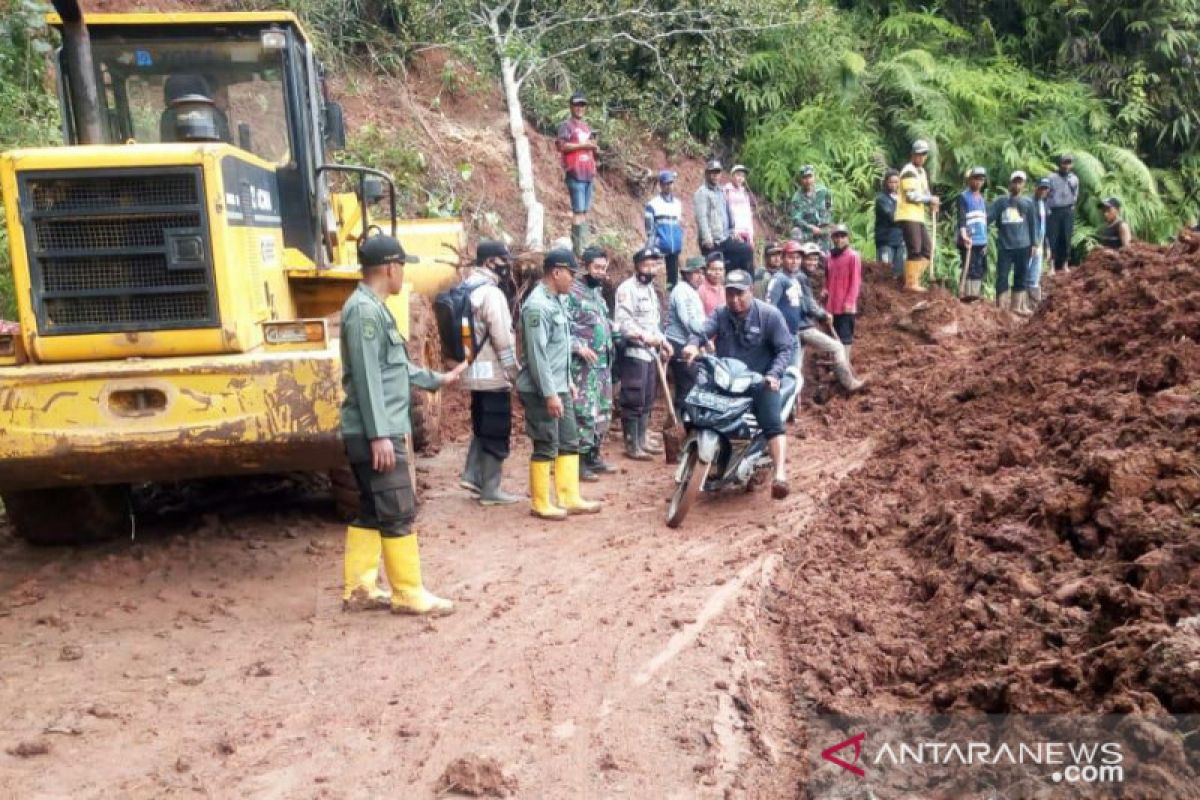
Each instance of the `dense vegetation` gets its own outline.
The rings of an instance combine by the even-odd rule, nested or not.
[[[449,43],[458,58],[495,77],[500,54],[487,21],[515,22],[518,35],[504,43],[504,53],[530,70],[521,96],[536,124],[548,131],[558,122],[570,90],[589,91],[604,143],[622,141],[630,128],[651,128],[678,151],[731,156],[750,165],[752,187],[775,205],[787,202],[798,167],[811,162],[834,191],[837,213],[864,240],[870,232],[868,210],[884,166],[900,164],[913,137],[929,138],[935,148],[930,170],[945,200],[953,199],[965,169],[979,163],[997,177],[1022,168],[1035,177],[1048,171],[1057,152],[1073,152],[1086,196],[1078,237],[1082,245],[1099,219],[1094,200],[1112,193],[1122,197],[1136,235],[1160,241],[1200,213],[1200,0],[1162,0],[1141,4],[1096,0],[948,0],[931,7],[908,0],[811,0],[807,2],[714,0],[565,0],[550,4],[519,0],[282,0],[319,32],[326,59],[361,62],[381,70],[399,70],[418,48]],[[50,48],[35,0],[0,0],[0,148],[50,141],[55,135],[52,95],[45,82],[45,55]],[[226,0],[227,8],[278,8],[278,0]],[[366,130],[352,144],[356,155],[371,155],[373,132]],[[454,213],[455,202],[432,198],[428,213]],[[943,247],[942,271],[952,272],[952,249]],[[419,174],[420,154],[405,154],[404,163]],[[12,294],[0,283],[7,306]]]

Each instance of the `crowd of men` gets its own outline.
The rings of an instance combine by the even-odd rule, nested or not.
[[[385,300],[401,290],[407,257],[399,241],[380,234],[360,244],[361,283],[343,307],[341,344],[343,368],[342,436],[360,494],[360,512],[346,532],[344,600],[346,609],[389,608],[398,613],[447,614],[454,605],[424,589],[414,523],[416,506],[408,460],[410,391],[433,391],[460,380],[470,395],[472,433],[459,483],[485,507],[529,502],[530,514],[547,521],[600,512],[602,504],[583,497],[580,486],[615,471],[602,454],[611,422],[619,416],[625,457],[642,462],[663,451],[651,430],[651,413],[670,373],[676,410],[696,383],[695,358],[704,351],[740,359],[766,378],[753,396],[753,408],[774,465],[773,498],[787,497],[786,440],[779,390],[786,368],[801,367],[806,350],[829,354],[836,380],[850,393],[864,387],[850,363],[863,267],[846,226],[834,223],[832,196],[810,165],[802,168],[790,206],[791,238],[764,244],[760,268],[755,267],[755,198],[746,186],[747,168],[736,165],[727,184],[720,161],[707,162],[704,181],[692,196],[699,254],[684,259],[683,205],[674,192],[675,173],[660,171],[656,193],[645,206],[645,243],[633,255],[633,274],[618,285],[611,308],[605,296],[610,258],[604,249],[586,244],[597,145],[584,117],[587,99],[577,94],[557,137],[573,211],[571,239],[545,253],[537,283],[521,300],[514,320],[513,257],[502,241],[481,240],[464,284],[471,323],[464,327],[464,361],[443,374],[413,365]],[[964,299],[979,296],[986,273],[989,226],[997,228],[996,292],[999,304],[1023,314],[1039,297],[1039,277],[1044,254],[1056,270],[1067,270],[1079,185],[1070,156],[1061,157],[1058,172],[1038,181],[1033,197],[1024,196],[1025,173],[1012,172],[1007,194],[989,203],[983,198],[986,170],[971,169],[957,207]],[[924,168],[930,145],[917,139],[903,169],[886,173],[876,204],[875,249],[909,290],[919,291],[934,251],[930,228],[941,208]],[[510,453],[516,390],[531,446],[527,497],[502,489],[503,466]],[[1119,248],[1131,240],[1117,198],[1108,198],[1102,244]],[[381,557],[391,588],[390,595],[376,585]],[[668,293],[664,299],[655,284],[664,269]]]

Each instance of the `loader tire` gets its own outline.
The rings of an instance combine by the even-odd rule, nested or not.
[[[131,529],[129,490],[128,485],[105,485],[101,486],[67,487],[7,492],[0,495],[8,520],[16,535],[32,545],[43,546],[75,545],[106,541],[129,534]]]
[[[427,297],[414,293],[409,299],[409,325],[408,348],[410,357],[420,366],[436,371],[442,371],[441,347],[431,303]],[[414,450],[425,455],[436,453],[441,446],[440,419],[441,406],[440,393],[431,393],[414,387],[411,396],[410,412]]]

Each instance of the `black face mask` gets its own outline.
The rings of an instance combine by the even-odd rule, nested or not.
[[[596,277],[590,274],[584,276],[585,284],[590,288],[597,288],[603,285],[605,279]]]
[[[842,247],[832,246],[831,249],[831,253],[835,255],[839,255],[846,250],[846,247]]]
[[[654,278],[653,274],[637,272],[637,279],[640,283],[644,285],[648,285],[652,283]]]

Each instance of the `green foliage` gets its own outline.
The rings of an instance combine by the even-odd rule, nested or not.
[[[0,109],[0,151],[18,147],[32,147],[51,143],[58,139],[56,101],[47,84],[46,57],[53,49],[43,18],[46,8],[44,4],[33,0],[0,0]],[[13,319],[16,313],[12,282],[10,256],[3,207],[0,203],[0,318]]]
[[[987,168],[997,186],[988,193],[1001,193],[1011,170],[1023,169],[1034,179],[1051,171],[1058,152],[1074,152],[1084,205],[1082,229],[1098,222],[1095,200],[1112,194],[1124,198],[1127,218],[1139,237],[1159,241],[1171,235],[1198,200],[1186,182],[1172,179],[1170,191],[1161,191],[1159,174],[1115,134],[1120,124],[1085,83],[1041,77],[1006,55],[968,53],[960,46],[971,37],[957,26],[931,14],[909,12],[888,16],[872,28],[853,14],[821,17],[820,41],[828,41],[836,59],[764,40],[735,78],[731,94],[740,106],[731,115],[755,120],[746,133],[743,157],[752,168],[754,185],[768,200],[784,204],[795,189],[793,179],[803,164],[816,164],[820,179],[834,191],[836,217],[850,225],[861,240],[871,235],[871,203],[886,165],[901,166],[913,139],[924,138],[933,145],[928,170],[946,209],[952,208],[967,169],[978,164]]]

